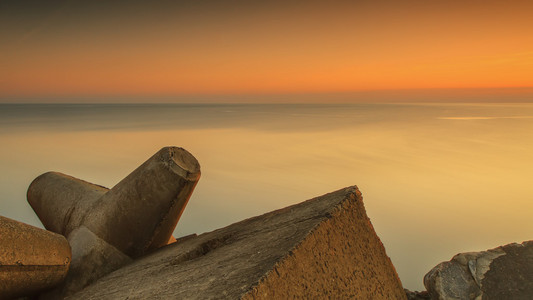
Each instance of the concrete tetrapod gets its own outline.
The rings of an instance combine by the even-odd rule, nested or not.
[[[31,295],[58,285],[67,275],[71,259],[71,250],[67,241],[63,236],[0,216],[0,299],[6,299]]]
[[[37,177],[30,185],[27,194],[28,202],[36,213],[46,229],[63,235],[67,237],[71,232],[80,226],[85,215],[94,205],[96,201],[109,191],[107,188],[97,185],[57,172],[47,172]]]
[[[63,174],[53,172],[45,173],[34,180],[28,190],[28,201],[47,229],[66,235],[73,249],[73,269],[79,270],[73,275],[69,274],[63,288],[63,295],[72,293],[122,265],[117,262],[117,257],[123,254],[118,261],[123,263],[167,244],[178,221],[200,177],[200,166],[194,156],[182,148],[165,146],[110,190]],[[91,271],[89,275],[76,262],[89,266],[87,259],[93,261],[92,268],[96,265],[107,267]],[[85,254],[77,253],[75,249],[85,249],[95,247],[95,251],[84,251]]]

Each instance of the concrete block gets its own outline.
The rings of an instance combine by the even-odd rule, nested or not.
[[[48,172],[36,178],[31,184],[27,192],[28,201],[47,229],[67,236],[73,250],[72,270],[69,274],[65,284],[50,294],[60,298],[81,289],[98,278],[119,267],[133,258],[144,255],[173,241],[172,233],[200,177],[200,165],[194,157],[183,148],[173,147],[164,147],[111,189],[86,182],[70,176],[55,172]]]
[[[69,234],[68,241],[72,248],[73,257],[72,258],[72,265],[65,279],[59,287],[47,293],[40,295],[40,299],[62,299],[65,295],[69,295],[91,284],[101,277],[131,262],[132,259],[101,239],[84,226],[80,226]]]
[[[406,294],[393,266],[373,228],[366,214],[361,195],[356,187],[349,187],[305,202],[243,221],[215,231],[188,238],[160,249],[100,279],[96,283],[73,295],[68,299],[145,299],[155,297],[162,299],[385,299],[406,299]]]
[[[131,257],[137,257],[167,244],[178,221],[200,177],[200,166],[196,159],[184,149],[175,147],[166,147],[159,151],[120,182],[99,199],[92,209],[88,211],[83,220],[83,224],[98,236]]]
[[[74,230],[80,226],[86,213],[91,210],[97,200],[110,190],[100,185],[93,184],[58,172],[47,172],[37,177],[30,185],[27,192],[27,198],[29,203],[47,230],[58,233],[66,237]]]
[[[194,157],[183,148],[173,147],[164,147],[110,190],[61,173],[49,172],[37,177],[30,185],[27,195],[28,201],[47,229],[67,236],[74,230],[82,225],[90,229],[93,233],[129,256],[137,257],[167,244],[180,217],[200,177],[200,165]]]
[[[0,299],[32,295],[55,286],[62,282],[66,275],[71,261],[71,250],[67,241],[64,237],[58,234],[31,226],[5,217],[0,216]]]

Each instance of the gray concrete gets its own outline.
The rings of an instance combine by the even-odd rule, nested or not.
[[[533,241],[528,241],[521,244],[513,243],[485,251],[461,253],[453,257],[450,261],[441,263],[431,270],[424,278],[424,284],[433,299],[474,299],[478,300],[491,299],[531,299],[533,295]]]
[[[115,186],[95,203],[92,209],[88,211],[83,220],[83,224],[98,236],[131,257],[137,257],[167,244],[178,221],[200,177],[200,166],[196,159],[188,152],[182,148],[166,147],[159,151]]]
[[[72,266],[69,271],[67,276],[59,287],[51,291],[41,295],[39,299],[62,299],[65,295],[69,295],[80,290],[96,281],[99,278],[131,262],[132,259],[98,237],[84,226],[82,226],[71,232],[68,238],[68,242],[72,247]]]
[[[186,150],[176,147],[164,147],[110,190],[61,173],[49,172],[37,177],[31,184],[27,192],[28,201],[47,229],[67,236],[75,229],[82,225],[90,229],[93,233],[131,257],[136,257],[167,244],[178,221],[200,177],[200,166],[196,159]]]
[[[84,258],[74,260],[66,283],[51,294],[62,297],[82,288],[101,276],[121,266],[132,258],[139,257],[173,241],[172,233],[200,177],[200,165],[192,155],[182,148],[165,146],[110,190],[61,173],[49,172],[37,177],[31,184],[27,193],[28,201],[39,217],[46,228],[69,237],[73,250],[74,258]]]
[[[66,276],[71,260],[71,250],[67,241],[63,236],[0,216],[0,299],[8,299],[13,297],[28,296],[53,287],[59,284]]]
[[[449,262],[444,262],[438,265],[425,275],[424,280],[424,284],[432,299],[460,299],[475,299],[481,296],[481,291],[468,271],[468,267],[459,263],[456,261],[451,261]]]
[[[67,299],[289,299],[407,299],[394,268],[366,215],[361,195],[356,187],[350,187],[257,217],[251,218],[215,231],[178,240],[178,242],[159,249],[109,274]]]
[[[49,230],[67,236],[74,230],[80,226],[86,213],[94,206],[96,201],[109,191],[110,189],[97,185],[57,172],[47,172],[37,177],[30,185],[27,192],[27,198],[29,203],[47,230]]]

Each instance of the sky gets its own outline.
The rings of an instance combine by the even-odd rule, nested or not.
[[[209,101],[216,99],[223,101],[317,101],[326,98],[341,102],[365,99],[372,101],[409,100],[438,100],[449,101],[460,99],[499,101],[533,101],[533,2],[529,1],[283,1],[235,1],[223,0],[185,1],[56,1],[0,0],[0,102],[45,101],[153,101]]]

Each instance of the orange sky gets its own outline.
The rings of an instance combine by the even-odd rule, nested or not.
[[[173,95],[323,93],[374,90],[420,89],[533,87],[533,1],[443,1],[289,1],[276,1],[259,4],[254,1],[194,1],[190,3],[158,0],[154,1],[51,1],[44,5],[38,1],[3,1],[0,7],[0,99],[23,97],[118,96],[169,96]]]

